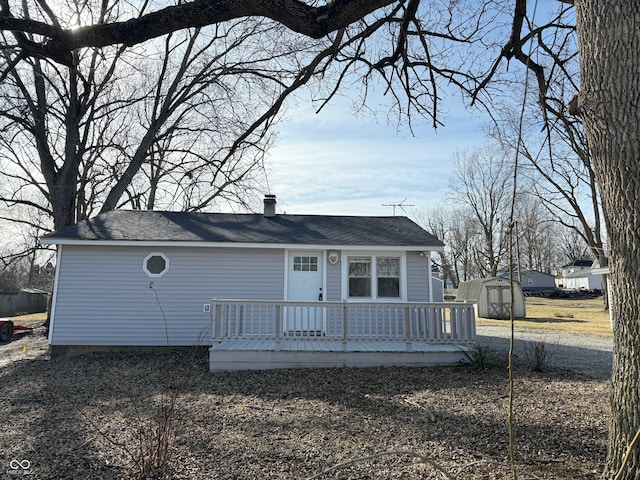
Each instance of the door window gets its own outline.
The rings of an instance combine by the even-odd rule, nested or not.
[[[314,272],[318,271],[318,256],[294,256],[293,263],[293,271],[309,271]]]

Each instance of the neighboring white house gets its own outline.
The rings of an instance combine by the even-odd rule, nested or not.
[[[542,291],[555,290],[556,288],[555,276],[535,270],[523,270],[519,272],[516,270],[513,274],[515,279],[519,280],[523,292]],[[510,274],[507,272],[502,272],[497,275],[502,278],[508,279]]]
[[[599,266],[598,262],[594,262],[594,265],[592,269],[592,274],[602,277],[606,277],[607,292],[609,305],[608,312],[609,310],[610,324],[611,328],[613,329],[613,310],[612,306],[613,298],[612,290],[613,286],[611,281],[609,277],[611,272],[608,263],[608,259],[605,259],[606,266]]]
[[[602,290],[601,275],[592,269],[599,267],[596,262],[595,266],[592,260],[577,260],[560,268],[560,274],[556,278],[556,284],[558,288],[565,290],[585,291]]]
[[[59,247],[49,337],[52,348],[63,352],[77,346],[182,346],[219,344],[217,338],[230,340],[249,334],[253,340],[288,334],[341,339],[343,349],[350,334],[353,338],[402,341],[401,351],[407,350],[412,339],[436,339],[438,343],[467,343],[475,339],[475,325],[467,313],[444,313],[445,304],[430,310],[422,304],[442,299],[442,289],[432,277],[431,252],[443,249],[442,242],[405,217],[379,217],[276,214],[275,196],[266,196],[264,214],[199,213],[115,210],[46,235],[41,241]],[[212,333],[212,313],[224,303],[214,299],[248,299],[247,304],[228,306],[219,316],[235,309],[235,325],[226,330],[215,323]],[[293,323],[255,323],[271,304],[279,318],[293,313],[296,302],[305,302],[306,313],[299,314]],[[457,340],[464,328],[444,325],[453,314],[455,322],[464,317],[466,337]],[[322,312],[310,328],[309,309]],[[330,324],[348,312],[350,323]],[[376,312],[358,307],[365,304],[376,305]],[[356,322],[366,322],[366,331],[356,329]],[[273,322],[261,316],[260,322]]]

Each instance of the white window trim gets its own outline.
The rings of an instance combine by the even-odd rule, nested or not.
[[[402,251],[343,251],[340,257],[341,261],[341,295],[344,302],[391,302],[406,301],[407,297],[407,273],[406,252]],[[400,258],[400,297],[377,297],[377,257],[393,257]],[[372,259],[371,272],[371,297],[348,297],[348,291],[349,280],[348,271],[348,261],[349,257],[369,257]]]
[[[152,252],[147,255],[143,261],[143,270],[149,278],[159,278],[165,275],[168,271],[170,267],[170,261],[168,257],[164,253],[160,252]],[[156,256],[162,257],[165,261],[165,269],[161,273],[155,274],[151,272],[147,269],[147,262],[150,258]]]

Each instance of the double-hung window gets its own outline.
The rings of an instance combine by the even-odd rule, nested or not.
[[[348,256],[348,298],[369,298],[374,299],[379,298],[400,299],[400,277],[401,261],[399,256],[377,256]]]
[[[349,297],[371,297],[371,257],[349,257],[348,268],[349,284]]]
[[[377,257],[376,262],[377,290],[377,297],[394,298],[400,298],[400,259],[397,257]]]

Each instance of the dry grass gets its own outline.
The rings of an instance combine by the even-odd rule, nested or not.
[[[603,310],[603,298],[587,299],[556,299],[532,297],[526,297],[526,308],[527,318],[522,320],[516,320],[515,324],[516,328],[554,332],[564,332],[612,337],[609,314]],[[477,318],[477,324],[485,326],[505,326],[509,321],[483,318]]]
[[[504,480],[511,478],[506,464],[508,439],[506,427],[506,370],[503,365],[483,371],[460,367],[290,370],[259,372],[209,373],[205,351],[195,357],[190,354],[137,354],[98,353],[43,362],[23,361],[0,368],[0,400],[4,406],[3,433],[0,437],[0,461],[3,471],[12,459],[30,460],[33,479],[87,479],[126,480],[136,472],[135,455],[139,427],[162,417],[163,398],[176,394],[175,440],[171,442],[171,475],[160,478],[191,480],[306,479],[342,462],[387,451],[412,451],[431,459],[460,480]],[[562,371],[539,373],[517,371],[516,391],[517,459],[521,479],[598,479],[606,453],[607,382]],[[388,455],[353,464],[319,476],[322,480],[375,479],[443,479],[442,475],[408,455]]]
[[[139,468],[140,432],[149,432],[161,424],[168,398],[175,398],[170,463],[172,475],[163,478],[190,480],[304,479],[342,462],[387,451],[412,451],[430,458],[460,480],[497,480],[510,478],[507,456],[507,371],[503,359],[496,358],[495,367],[483,370],[462,367],[343,369],[209,373],[206,354],[171,354],[99,353],[45,361],[46,341],[39,325],[34,332],[18,336],[0,352],[6,363],[0,362],[0,401],[4,408],[3,433],[0,437],[0,478],[12,459],[30,460],[33,480],[90,478],[98,480],[130,480]],[[608,410],[608,382],[561,370],[548,369],[541,374],[516,366],[516,447],[520,479],[599,479],[605,457]],[[352,464],[318,477],[324,479],[442,479],[442,474],[406,455],[390,455]],[[561,303],[552,303],[550,313],[571,314],[570,323],[587,318],[577,307],[565,311]],[[45,317],[15,319],[17,324],[41,323]],[[584,309],[597,309],[597,303],[588,302]]]
[[[30,327],[34,327],[43,323],[46,321],[47,314],[46,313],[38,313],[23,315],[16,316],[9,318],[16,324]]]

